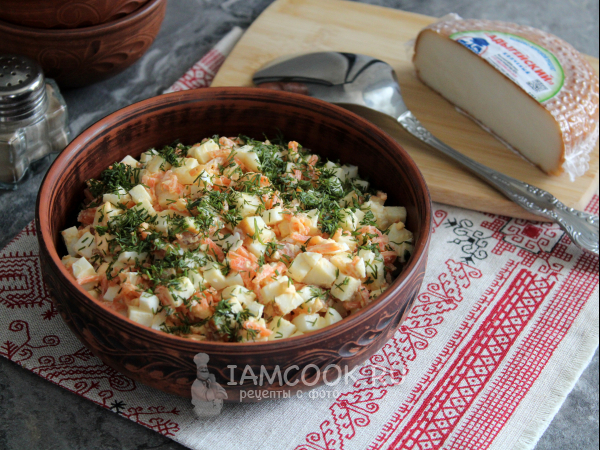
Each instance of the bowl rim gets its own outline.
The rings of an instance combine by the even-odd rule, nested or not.
[[[108,32],[115,32],[128,27],[154,14],[167,0],[148,0],[146,3],[131,13],[119,19],[95,25],[90,27],[86,27],[63,29],[50,29],[29,27],[0,20],[0,30],[4,30],[13,33],[30,37],[53,38],[66,39],[90,37]]]
[[[385,310],[388,302],[427,260],[432,226],[432,207],[430,193],[424,178],[415,162],[401,145],[379,127],[354,113],[336,105],[304,95],[250,87],[217,87],[169,93],[149,98],[122,108],[97,121],[81,133],[62,151],[49,168],[41,184],[36,201],[35,221],[40,245],[40,253],[46,252],[51,260],[46,262],[54,265],[53,271],[64,281],[77,290],[79,295],[84,298],[95,312],[114,325],[119,323],[131,329],[138,336],[161,340],[161,345],[181,349],[185,348],[197,352],[216,353],[242,351],[246,352],[250,349],[277,351],[305,346],[311,342],[323,340],[330,335],[337,334],[340,327],[351,328],[367,315],[379,310]],[[263,96],[263,98],[284,99],[294,103],[298,101],[306,102],[323,111],[328,110],[338,115],[345,115],[368,134],[375,134],[402,155],[404,163],[418,180],[414,184],[422,187],[415,190],[424,197],[424,210],[422,214],[426,228],[420,233],[410,260],[402,272],[379,298],[357,313],[321,330],[301,336],[292,337],[276,341],[246,342],[196,341],[143,326],[123,315],[111,309],[92,297],[80,286],[76,284],[62,263],[50,232],[50,221],[47,215],[42,215],[40,211],[51,211],[50,196],[53,186],[60,180],[62,166],[68,164],[84,146],[93,141],[96,134],[109,126],[124,122],[137,111],[155,111],[172,107],[179,103],[190,103],[201,101],[205,95],[218,97],[229,96],[245,96],[250,94]]]

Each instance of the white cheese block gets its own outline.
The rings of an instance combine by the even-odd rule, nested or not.
[[[209,160],[213,159],[215,154],[219,151],[219,145],[213,140],[211,139],[206,142],[202,144],[196,144],[188,151],[188,155],[193,158],[197,159],[200,164],[206,164]]]
[[[313,267],[304,278],[303,282],[306,284],[329,288],[332,285],[336,278],[336,273],[338,270],[331,262],[324,258],[322,258],[317,261]]]
[[[131,320],[147,327],[149,327],[153,324],[154,314],[138,307],[134,306],[128,306],[128,316]]]
[[[92,258],[93,251],[96,247],[96,242],[94,237],[89,231],[84,233],[74,245],[76,251],[79,255],[83,256],[88,259]]]
[[[324,318],[325,326],[328,326],[340,321],[344,319],[343,318],[337,310],[333,308],[328,308],[326,314],[325,312]]]
[[[287,292],[277,296],[273,301],[273,310],[277,315],[284,316],[300,306],[300,305],[304,303],[304,298],[295,292]]]
[[[247,151],[246,152],[238,151],[236,156],[241,162],[245,166],[253,172],[259,172],[260,166],[260,162],[258,156],[255,152],[251,152]]]
[[[304,333],[318,330],[327,326],[326,320],[318,314],[301,314],[293,319],[292,322],[296,327],[298,331],[300,331]]]
[[[79,239],[79,233],[78,228],[74,226],[69,228],[62,231],[61,234],[63,238],[68,251],[69,255],[73,256],[77,256],[77,249],[76,245]]]
[[[335,281],[333,286],[331,290],[331,294],[335,297],[342,301],[346,301],[350,299],[359,288],[361,283],[361,281],[355,278],[342,274],[340,274]]]
[[[322,257],[322,255],[318,253],[312,252],[304,252],[297,255],[288,269],[288,272],[294,280],[298,282],[302,282],[306,276],[315,265]]]
[[[289,337],[294,334],[297,330],[296,326],[290,322],[279,316],[275,316],[269,324],[269,328],[272,330],[272,334],[267,338],[270,340],[274,340],[283,339]]]
[[[276,297],[285,293],[296,293],[295,288],[293,284],[291,284],[289,278],[286,276],[280,276],[275,280],[268,284],[267,284],[261,289],[259,298],[260,298],[261,303],[266,304],[273,301]]]
[[[160,303],[159,297],[148,292],[143,292],[139,299],[139,308],[145,311],[154,313],[158,310]]]
[[[193,158],[184,158],[180,167],[172,169],[173,173],[177,176],[179,183],[186,185],[193,184],[197,177],[199,173],[189,172],[195,169],[199,166],[197,159]]]
[[[83,257],[78,259],[72,264],[72,268],[74,277],[78,280],[82,279],[86,277],[97,275],[92,265],[87,261],[85,257]]]
[[[481,20],[451,20],[436,22],[422,30],[417,39],[413,61],[420,79],[548,174],[559,174],[565,170],[573,179],[584,174],[588,167],[589,155],[598,140],[599,106],[599,92],[598,75],[584,57],[571,46],[558,38],[541,30],[509,23]]]

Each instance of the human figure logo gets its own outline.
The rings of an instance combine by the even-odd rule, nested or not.
[[[194,362],[197,367],[197,379],[193,382],[191,390],[192,404],[194,407],[194,411],[197,417],[211,417],[220,414],[223,406],[223,400],[227,398],[227,394],[224,388],[217,383],[214,375],[210,374],[208,367],[209,356],[204,353],[197,353],[194,358]]]
[[[456,41],[461,44],[480,56],[484,54],[488,48],[489,44],[487,40],[478,37],[464,36]]]

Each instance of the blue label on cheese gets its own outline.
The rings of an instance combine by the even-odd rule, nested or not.
[[[452,34],[450,38],[461,44],[484,59],[519,86],[539,102],[544,102],[554,97],[562,88],[564,81],[564,71],[556,57],[546,49],[522,37],[507,33],[492,31],[479,31],[465,31]]]

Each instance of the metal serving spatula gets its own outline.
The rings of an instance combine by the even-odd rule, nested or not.
[[[433,136],[418,120],[407,107],[403,100],[395,72],[389,64],[366,55],[334,52],[318,52],[282,58],[271,62],[256,73],[252,79],[257,86],[301,93],[333,103],[342,105],[347,104],[363,106],[391,116],[409,133],[460,163],[476,175],[493,186],[511,200],[530,212],[557,222],[577,246],[598,255],[599,251],[599,221],[598,217],[568,207],[559,201],[551,194],[541,189],[500,173],[465,156]]]

